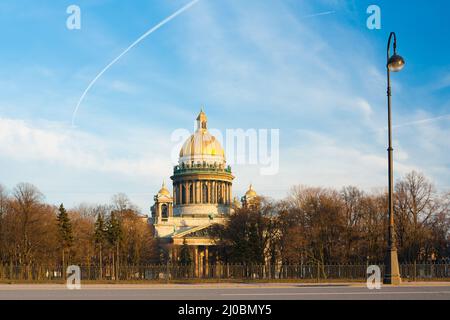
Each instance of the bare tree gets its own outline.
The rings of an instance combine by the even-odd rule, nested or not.
[[[117,212],[124,212],[127,210],[132,210],[137,211],[137,210],[136,206],[132,203],[127,195],[123,193],[119,193],[112,196],[112,210],[116,211]]]
[[[0,220],[4,213],[6,213],[6,209],[8,198],[6,191],[6,189],[0,183]]]
[[[437,211],[434,213],[429,226],[429,236],[425,245],[425,256],[432,257],[437,260],[444,260],[448,262],[450,261],[450,192],[443,193],[443,194],[435,200]]]
[[[11,199],[7,199],[6,213],[3,214],[2,221],[2,239],[1,243],[3,260],[11,264],[18,264],[26,267],[24,276],[28,276],[28,266],[38,263],[45,264],[50,261],[54,262],[57,254],[57,232],[55,220],[55,214],[56,208],[48,205],[42,202],[43,198],[42,194],[33,186],[29,184],[19,184],[14,188]]]
[[[31,264],[31,252],[33,244],[30,238],[34,227],[38,221],[38,217],[36,214],[40,205],[43,200],[43,194],[34,186],[27,183],[20,183],[13,189],[13,196],[15,200],[13,205],[16,212],[20,229],[20,236],[21,240],[19,244],[19,262],[25,264]]]
[[[403,258],[411,261],[422,260],[427,258],[424,251],[425,242],[428,236],[429,227],[438,207],[436,200],[436,195],[434,187],[423,174],[414,171],[409,173],[401,180],[396,185],[396,204],[395,208],[399,223],[398,234],[401,250]]]
[[[216,225],[212,233],[217,240],[217,244],[220,248],[222,261],[228,262],[250,264],[265,264],[271,257],[272,242],[274,238],[275,227],[274,219],[275,217],[273,204],[263,199],[260,199],[259,205],[250,207],[238,208],[230,218],[225,226]]]
[[[0,263],[5,261],[6,260],[5,253],[5,245],[6,243],[4,238],[4,234],[5,234],[3,229],[4,219],[7,213],[7,208],[9,199],[8,199],[6,191],[4,187],[0,184]]]
[[[364,192],[353,186],[343,187],[341,193],[341,197],[343,201],[344,227],[345,228],[344,241],[346,247],[344,251],[344,261],[347,262],[354,261],[361,258],[360,246],[359,245],[363,239],[361,230],[363,218],[367,208],[365,208],[366,202],[366,198]]]
[[[255,264],[270,263],[276,266],[280,261],[284,264],[315,264],[324,273],[324,264],[345,263],[382,262],[386,246],[387,214],[387,193],[364,192],[356,187],[346,187],[340,190],[297,186],[292,188],[287,198],[277,202],[261,199],[256,206],[248,208],[238,208],[225,225],[213,227],[222,262]],[[80,205],[67,211],[73,228],[73,245],[70,250],[72,262],[86,265],[99,264],[101,276],[104,264],[113,271],[108,273],[119,275],[120,262],[129,265],[136,265],[154,262],[160,259],[160,248],[146,219],[125,194],[116,194],[108,205]],[[0,185],[0,263],[25,266],[26,271],[30,265],[60,264],[60,246],[58,240],[57,207],[44,203],[43,195],[32,184],[20,183],[9,194]],[[423,261],[450,260],[450,192],[438,194],[430,181],[421,173],[411,172],[397,182],[395,190],[395,207],[397,239],[400,261]]]

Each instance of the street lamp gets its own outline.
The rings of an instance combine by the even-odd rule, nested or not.
[[[392,136],[391,109],[391,95],[390,72],[397,72],[403,69],[405,62],[403,58],[397,54],[396,48],[397,46],[395,33],[391,32],[389,37],[387,49],[387,86],[388,108],[388,141],[389,145],[388,149],[388,187],[389,191],[388,198],[388,213],[389,217],[388,238],[388,244],[385,265],[385,270],[383,283],[397,285],[401,283],[397,251],[395,237],[394,216],[393,193],[393,159]],[[394,54],[390,57],[390,48],[392,37],[393,39],[393,44]]]

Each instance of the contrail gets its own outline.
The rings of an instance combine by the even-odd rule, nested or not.
[[[391,126],[394,129],[396,129],[404,127],[418,125],[433,122],[446,119],[450,119],[450,114],[445,114],[443,115],[431,118],[429,118],[413,121],[400,124]],[[382,130],[387,131],[388,128],[387,127],[383,127],[383,128],[378,129],[375,131]]]
[[[408,126],[425,123],[432,122],[449,118],[450,120],[450,114],[446,114],[437,117],[424,119],[419,120],[405,123],[397,125],[394,125],[393,128],[398,128]]]
[[[72,128],[74,125],[74,121],[78,110],[83,100],[87,94],[90,89],[101,76],[114,64],[129,51],[147,37],[152,33],[157,30],[170,21],[187,10],[201,0],[194,0],[189,3],[169,16],[147,31],[127,48],[118,56],[107,65],[89,84],[79,99],[72,116]]]
[[[335,13],[335,11],[324,11],[326,12],[322,12],[314,14],[307,15],[302,17],[303,18],[309,18],[318,16],[327,15]]]

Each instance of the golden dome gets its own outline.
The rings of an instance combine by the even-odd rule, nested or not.
[[[253,197],[257,196],[257,193],[253,190],[252,185],[253,184],[250,184],[249,189],[245,194],[246,197]]]
[[[182,147],[179,154],[180,159],[180,163],[186,163],[191,164],[191,162],[197,163],[205,161],[209,163],[225,164],[225,152],[218,140],[207,131],[207,118],[202,109],[197,118],[197,131],[189,137],[185,142]]]
[[[166,182],[163,182],[162,187],[158,192],[158,194],[164,195],[167,196],[171,196],[170,191],[166,188],[165,183]]]

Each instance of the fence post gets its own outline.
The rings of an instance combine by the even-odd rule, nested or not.
[[[417,267],[416,260],[414,260],[413,267],[413,280],[416,281],[417,277]]]
[[[166,267],[166,282],[169,283],[169,263],[167,260]]]
[[[317,265],[317,283],[321,282],[320,281],[320,263],[318,260]]]

